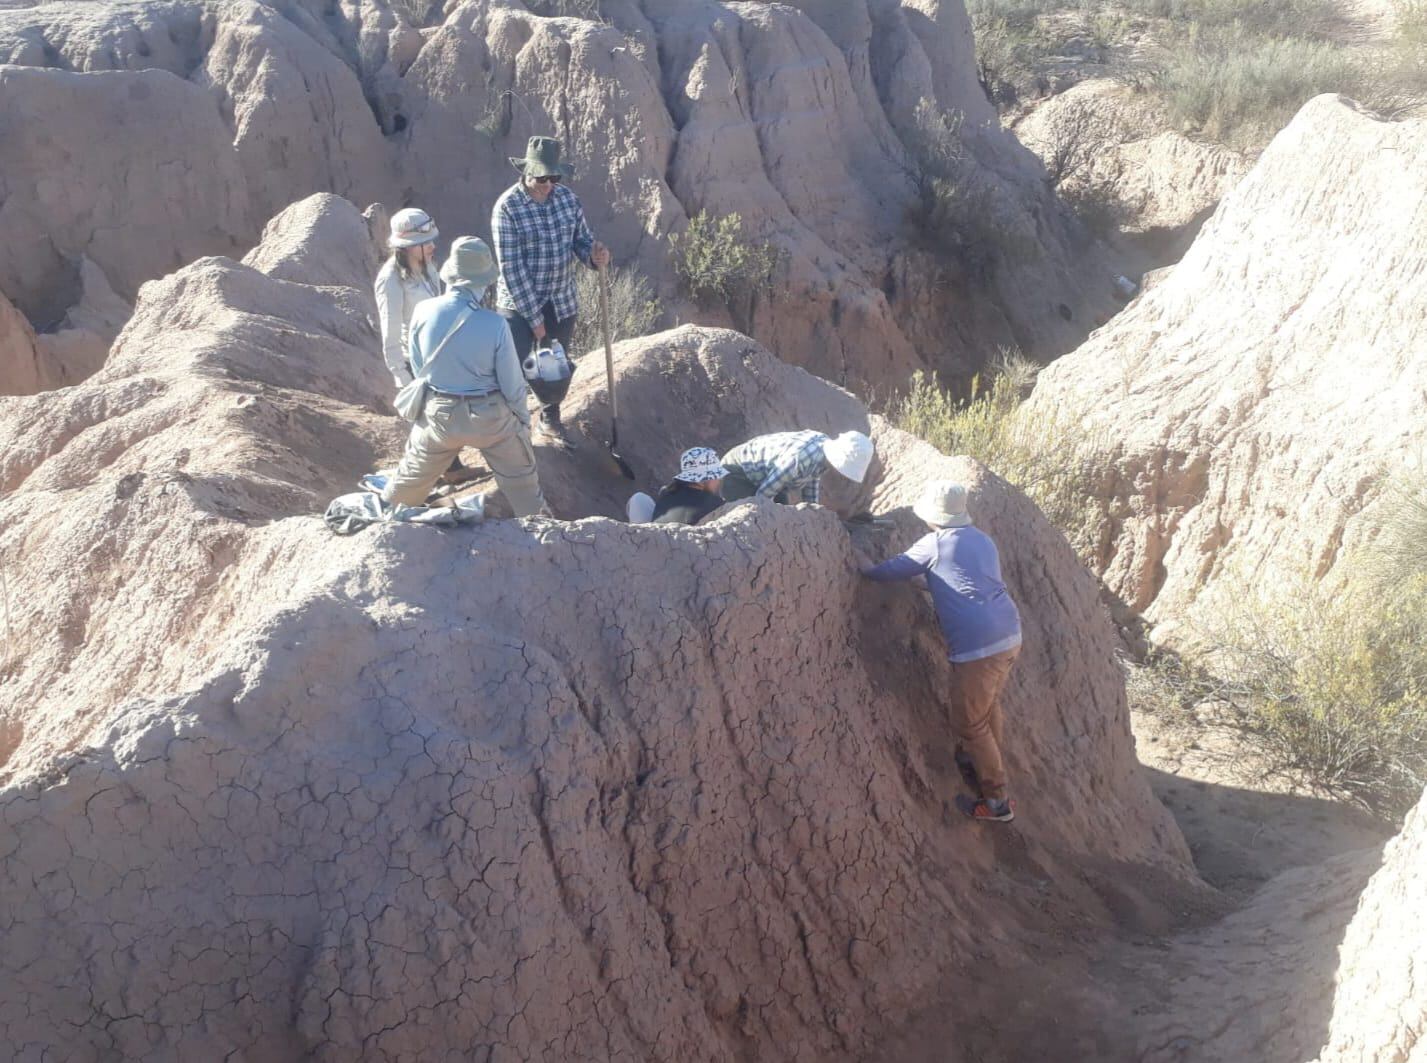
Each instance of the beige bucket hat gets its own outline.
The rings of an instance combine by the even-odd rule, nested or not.
[[[934,481],[927,486],[913,508],[913,512],[920,518],[930,524],[939,527],[964,527],[973,523],[968,511],[968,493],[964,484],[948,481]]]

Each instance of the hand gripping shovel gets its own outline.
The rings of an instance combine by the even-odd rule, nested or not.
[[[634,481],[635,475],[630,465],[618,452],[618,405],[614,374],[612,347],[609,328],[609,310],[607,267],[597,271],[599,300],[600,324],[604,344],[607,375],[607,384],[611,408],[611,433],[608,448],[624,477]]]

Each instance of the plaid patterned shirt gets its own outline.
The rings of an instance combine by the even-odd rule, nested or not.
[[[772,434],[756,437],[732,449],[722,456],[722,464],[737,466],[757,487],[757,494],[771,499],[783,492],[801,491],[802,502],[819,503],[819,480],[827,466],[823,450],[828,436],[815,430]]]
[[[491,226],[500,273],[496,301],[499,308],[519,312],[532,327],[542,321],[542,311],[547,301],[553,304],[557,321],[575,316],[577,307],[572,256],[590,266],[594,240],[577,195],[564,185],[555,185],[545,203],[536,203],[519,182],[501,195],[493,209]]]

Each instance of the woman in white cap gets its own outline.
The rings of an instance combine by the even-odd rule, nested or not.
[[[952,721],[957,740],[956,760],[968,784],[977,793],[974,799],[957,794],[957,807],[971,819],[1009,823],[1014,817],[1013,803],[1007,797],[1007,778],[1003,759],[1001,695],[1022,642],[1020,615],[1003,582],[997,548],[991,538],[973,526],[967,507],[967,489],[959,483],[933,482],[926,489],[912,509],[932,529],[905,552],[878,565],[861,569],[864,576],[878,582],[897,582],[925,576],[949,654],[953,676]]]
[[[426,212],[413,207],[397,211],[391,218],[391,231],[388,243],[392,253],[376,276],[375,289],[384,359],[399,389],[412,381],[408,345],[411,320],[418,303],[443,293],[435,260],[436,240],[439,234],[434,222]]]
[[[820,479],[830,468],[855,483],[863,483],[875,452],[871,441],[863,432],[849,431],[832,438],[816,430],[770,434],[753,438],[722,455],[722,464],[727,471],[722,493],[728,502],[757,495],[783,504],[798,501],[816,504],[820,498]]]
[[[413,369],[425,385],[425,400],[415,417],[401,461],[383,495],[388,502],[420,506],[454,456],[465,446],[478,448],[516,516],[549,515],[539,483],[535,453],[530,441],[526,383],[505,318],[481,305],[482,296],[497,278],[496,262],[487,243],[475,237],[462,237],[454,241],[440,276],[450,289],[445,295],[422,302],[412,317],[410,345]]]
[[[681,454],[679,473],[660,492],[653,511],[652,522],[694,525],[726,502],[719,491],[726,473],[716,452],[708,447],[694,447]]]

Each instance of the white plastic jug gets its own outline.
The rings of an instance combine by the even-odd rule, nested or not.
[[[532,351],[521,364],[526,380],[540,380],[546,382],[557,382],[567,379],[571,374],[570,364],[562,346],[558,341],[552,341],[551,346]]]

